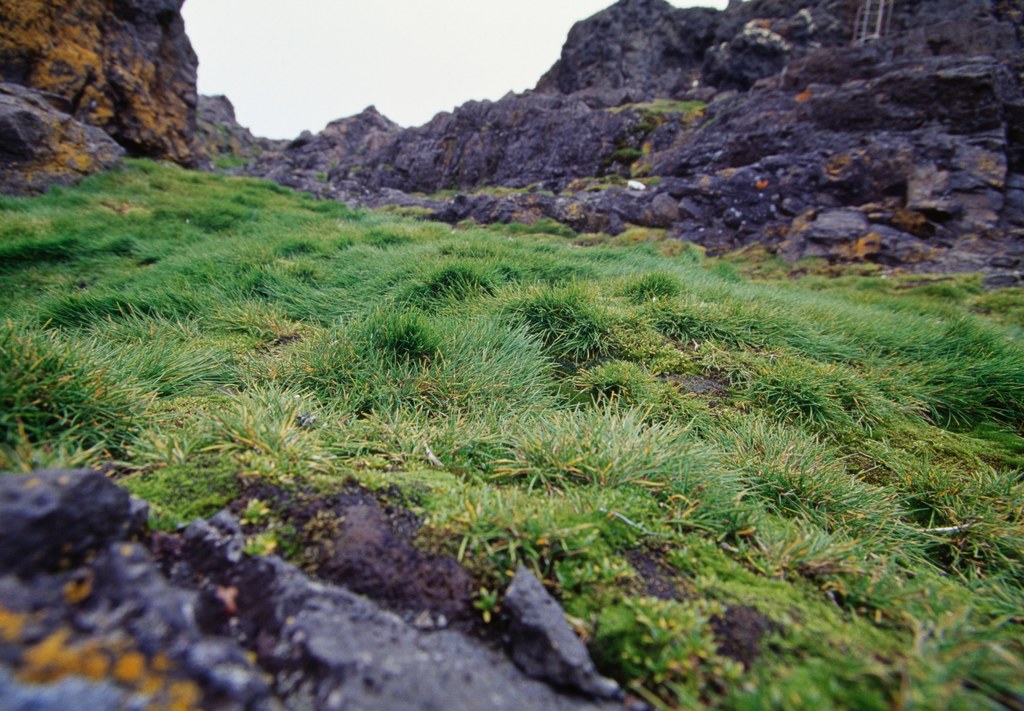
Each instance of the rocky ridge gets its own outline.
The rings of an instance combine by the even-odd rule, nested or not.
[[[1023,106],[1020,0],[917,0],[899,3],[891,35],[859,46],[850,46],[857,3],[844,0],[756,0],[734,4],[726,12],[674,8],[662,0],[624,0],[573,28],[559,60],[532,91],[491,102],[471,102],[420,127],[402,130],[374,110],[332,123],[321,135],[308,134],[252,163],[247,172],[325,197],[372,208],[393,204],[443,221],[528,222],[550,217],[578,231],[616,234],[631,225],[660,229],[718,252],[762,243],[791,260],[814,256],[835,260],[865,260],[929,270],[1020,270],[1024,267]],[[646,183],[643,191],[626,189],[627,178]]]

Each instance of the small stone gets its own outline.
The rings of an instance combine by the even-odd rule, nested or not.
[[[621,693],[617,683],[599,675],[585,647],[571,629],[559,604],[546,590],[537,578],[526,568],[520,567],[506,593],[504,602],[510,621],[511,648],[513,660],[529,676],[546,681],[560,687],[574,689],[599,698],[615,698]]]

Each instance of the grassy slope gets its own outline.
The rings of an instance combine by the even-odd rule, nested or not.
[[[269,184],[215,177],[142,162],[32,201],[0,198],[0,469],[116,461],[125,485],[154,503],[155,525],[168,526],[218,510],[248,481],[326,490],[351,477],[373,488],[395,484],[409,493],[425,521],[422,544],[459,557],[477,576],[481,615],[493,613],[515,564],[529,564],[557,593],[606,672],[657,703],[688,708],[1021,708],[1024,691],[1021,628],[1024,599],[1024,439],[1024,361],[1019,290],[986,297],[969,278],[937,286],[871,278],[755,283],[677,243],[616,240],[581,248],[562,236],[419,223],[311,201]],[[246,517],[265,524],[250,549],[295,552],[305,539],[265,502],[250,502]],[[746,667],[721,652],[752,610],[768,635]],[[673,600],[649,597],[652,580],[677,591]],[[427,447],[445,466],[430,467]]]

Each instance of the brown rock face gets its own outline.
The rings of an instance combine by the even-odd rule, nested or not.
[[[65,98],[68,112],[80,121],[103,129],[133,154],[189,164],[194,160],[193,142],[197,103],[196,80],[197,59],[187,38],[180,12],[184,0],[0,0],[0,78]]]

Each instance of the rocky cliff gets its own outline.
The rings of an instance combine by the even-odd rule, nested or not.
[[[84,123],[102,128],[134,154],[167,159],[188,164],[193,158],[192,139],[195,129],[197,59],[186,36],[180,10],[184,0],[5,0],[0,5],[4,20],[0,28],[0,73],[6,81],[21,84],[63,97],[69,102],[72,115]]]
[[[186,36],[180,10],[183,0],[0,0],[0,79],[44,94],[49,102],[59,100],[58,108],[83,125],[101,128],[131,154],[169,160],[186,165],[197,161],[194,143],[197,101],[196,82],[197,59]],[[70,172],[67,163],[50,164],[47,170],[60,175]],[[46,147],[37,158],[43,162],[61,152]],[[63,140],[58,136],[48,137],[41,134],[35,141],[42,145]],[[4,169],[13,170],[20,164],[10,163]],[[106,165],[97,155],[96,166]],[[75,170],[85,164],[78,160]]]
[[[559,60],[532,91],[491,102],[471,102],[418,128],[402,130],[373,111],[334,123],[319,136],[305,135],[280,152],[263,156],[249,171],[325,197],[366,205],[396,204],[428,210],[436,219],[493,221],[555,219],[581,231],[620,231],[631,223],[661,229],[719,251],[761,242],[791,258],[865,259],[932,269],[1021,269],[1024,237],[1024,103],[1020,0],[908,0],[899,3],[887,35],[852,47],[852,35],[858,3],[853,0],[753,0],[719,11],[674,8],[662,0],[624,0],[573,28]],[[629,177],[648,182],[643,193],[623,188]],[[455,190],[461,195],[423,195]]]
[[[647,0],[624,0],[572,28],[559,60],[537,85],[538,92],[570,94],[587,90],[602,92],[611,89],[626,89],[638,99],[656,96],[674,96],[687,92],[700,78],[704,56],[713,44],[721,16],[717,11],[706,9],[677,9],[665,2],[651,2]]]

